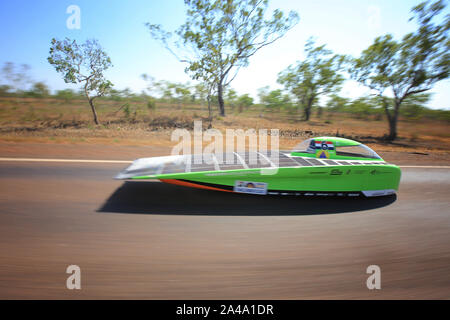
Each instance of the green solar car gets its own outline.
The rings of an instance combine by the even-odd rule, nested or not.
[[[335,137],[316,137],[304,141],[297,145],[292,151],[238,152],[219,154],[208,154],[178,155],[137,159],[127,168],[117,175],[115,179],[136,180],[157,179],[163,182],[190,187],[229,192],[253,194],[258,195],[276,195],[356,197],[361,196],[371,197],[376,196],[384,196],[394,194],[398,190],[401,174],[400,168],[395,165],[386,163],[377,153],[365,145],[353,140]]]

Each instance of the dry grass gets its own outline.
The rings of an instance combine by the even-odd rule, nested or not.
[[[102,124],[98,126],[93,125],[89,108],[85,100],[67,101],[56,99],[16,98],[0,98],[0,140],[12,142],[30,142],[53,143],[139,145],[158,145],[165,146],[174,144],[170,139],[172,131],[176,128],[193,129],[193,120],[203,120],[204,129],[208,126],[206,107],[197,105],[182,106],[158,103],[156,110],[148,110],[144,101],[128,102],[128,117],[121,106],[126,102],[102,100],[97,103],[98,114]],[[399,138],[394,144],[384,142],[380,139],[387,131],[387,122],[370,119],[363,120],[354,118],[346,114],[323,113],[319,119],[315,114],[312,121],[299,121],[297,114],[261,112],[256,106],[242,113],[238,113],[230,109],[226,118],[216,117],[213,122],[213,128],[220,129],[224,135],[226,129],[280,129],[280,148],[289,149],[302,140],[311,136],[330,135],[339,135],[355,139],[376,147],[380,151],[417,151],[422,152],[431,151],[445,153],[450,149],[450,131],[448,122],[432,120],[423,120],[409,121],[401,119],[398,126]]]

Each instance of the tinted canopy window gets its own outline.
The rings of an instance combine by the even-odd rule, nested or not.
[[[367,158],[374,159],[381,159],[380,156],[371,149],[368,147],[364,145],[357,145],[355,146],[346,146],[336,147],[336,155],[342,156],[357,157]]]

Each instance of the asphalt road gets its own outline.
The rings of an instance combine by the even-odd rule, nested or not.
[[[400,191],[397,196],[371,199],[285,198],[232,194],[186,188],[154,182],[122,182],[111,179],[125,164],[0,162],[0,299],[30,298],[55,299],[85,298],[164,299],[295,299],[324,298],[377,299],[404,298],[409,299],[450,298],[450,170],[404,168]],[[81,290],[67,290],[66,285],[66,267],[74,264],[81,268]],[[368,290],[366,286],[366,267],[377,264],[381,269],[381,290]]]

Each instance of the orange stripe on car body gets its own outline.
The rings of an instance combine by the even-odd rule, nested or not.
[[[235,191],[223,189],[207,186],[202,185],[184,181],[177,180],[175,179],[158,179],[162,182],[177,185],[202,189],[212,190],[219,191],[229,192],[233,192]]]

